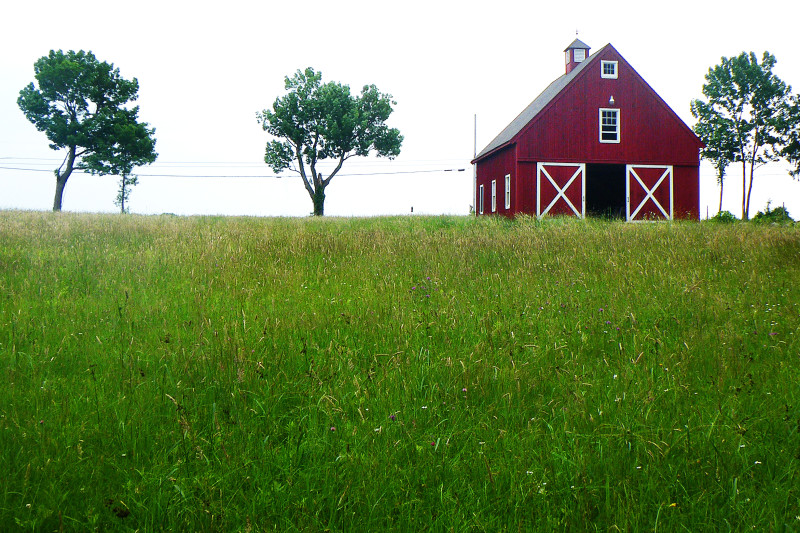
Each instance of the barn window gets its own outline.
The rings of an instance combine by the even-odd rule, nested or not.
[[[511,177],[508,173],[505,177],[505,209],[511,209]]]
[[[580,49],[576,48],[575,50],[574,48],[574,61],[577,63],[583,62],[585,60],[586,54],[586,50],[584,49]]]
[[[599,110],[600,120],[599,119],[600,124],[599,139],[601,143],[620,143],[620,122],[619,109],[610,109],[602,108]]]
[[[496,195],[496,180],[492,180],[491,185],[491,208],[492,212],[496,212],[497,203],[496,200],[497,196]]]
[[[601,77],[607,79],[618,79],[618,61],[601,61]]]
[[[483,214],[484,212],[484,186],[480,184],[479,188],[479,192],[478,203],[479,214]]]

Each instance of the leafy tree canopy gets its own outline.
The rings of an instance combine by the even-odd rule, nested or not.
[[[308,68],[284,79],[287,94],[276,99],[272,107],[256,114],[264,130],[274,138],[266,145],[265,162],[277,173],[288,169],[299,174],[314,205],[314,215],[324,215],[325,189],[349,157],[368,156],[372,152],[381,157],[393,158],[399,155],[403,137],[397,129],[388,127],[386,123],[396,104],[390,95],[381,93],[375,85],[365,85],[358,96],[352,95],[349,86],[334,82],[323,83],[321,73]],[[325,178],[318,170],[318,164],[325,160],[333,160],[336,165]]]
[[[786,110],[785,120],[788,128],[788,132],[787,141],[780,154],[793,166],[789,173],[795,178],[800,177],[800,96],[796,95],[792,99],[791,104]]]
[[[707,100],[694,100],[691,105],[692,113],[698,120],[694,130],[707,145],[702,155],[713,162],[718,172],[718,179],[722,180],[727,165],[732,162],[742,163],[742,219],[748,218],[755,169],[762,165],[788,156],[787,148],[791,126],[790,118],[792,103],[791,87],[787,85],[772,72],[777,59],[768,52],[764,52],[761,63],[754,53],[744,53],[732,58],[723,57],[720,64],[709,69],[702,91]]]
[[[41,58],[34,63],[35,83],[31,83],[20,92],[18,104],[25,115],[50,141],[50,147],[55,150],[66,149],[65,161],[55,172],[57,184],[53,210],[61,210],[64,187],[73,170],[78,169],[100,175],[112,174],[128,175],[135,166],[152,163],[156,160],[154,129],[138,121],[138,106],[125,107],[138,98],[138,80],[124,80],[112,63],[99,62],[91,52],[74,52],[50,51],[49,55]]]

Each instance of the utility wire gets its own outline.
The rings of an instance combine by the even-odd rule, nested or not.
[[[293,178],[299,176],[299,174],[281,175],[204,175],[178,174],[147,174],[135,172],[136,177],[164,177],[187,178],[275,178],[279,179],[284,178]],[[362,176],[389,175],[410,174],[445,172],[464,172],[465,168],[452,168],[448,169],[413,170],[403,171],[381,172],[351,173],[342,173],[336,175],[341,177]],[[0,170],[8,170],[32,172],[48,172],[52,173],[53,169],[43,169],[12,167],[0,166]],[[79,169],[77,169],[72,172],[82,174],[92,174]]]

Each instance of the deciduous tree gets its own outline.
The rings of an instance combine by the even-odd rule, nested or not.
[[[704,102],[695,99],[691,104],[691,111],[693,116],[699,119],[693,128],[695,132],[704,142],[705,146],[701,151],[702,157],[710,161],[716,170],[718,183],[720,187],[719,204],[718,212],[722,211],[725,174],[729,165],[736,159],[737,147],[733,137],[730,133],[734,126],[728,118],[716,116],[711,106]]]
[[[138,106],[129,107],[129,103],[138,99],[138,80],[125,80],[113,65],[106,62],[99,62],[91,52],[74,52],[50,51],[49,55],[38,59],[34,65],[36,83],[31,83],[20,92],[18,104],[25,115],[50,141],[50,147],[55,150],[66,150],[65,158],[56,172],[56,188],[53,206],[54,211],[61,211],[64,188],[73,170],[80,169],[96,175],[129,175],[135,166],[152,163],[156,159],[154,129],[138,120]]]
[[[723,175],[728,162],[737,162],[742,164],[742,219],[748,219],[750,202],[756,167],[781,159],[789,139],[790,125],[786,118],[788,109],[792,99],[790,88],[772,72],[777,59],[768,52],[764,52],[760,63],[754,53],[744,53],[732,58],[723,57],[720,64],[709,69],[702,91],[708,101],[694,100],[691,105],[693,114],[698,120],[695,130],[707,146],[703,155],[714,162],[719,175]]]
[[[123,174],[120,180],[118,193],[114,203],[119,207],[122,214],[129,212],[129,207],[128,202],[131,190],[132,187],[138,184],[138,177],[125,174]]]
[[[287,94],[276,99],[272,107],[256,114],[264,130],[274,138],[266,144],[265,161],[276,174],[288,169],[299,174],[313,203],[313,215],[324,215],[325,190],[346,160],[356,156],[366,156],[373,152],[378,156],[392,159],[398,155],[403,138],[399,131],[386,125],[395,104],[391,95],[382,93],[373,85],[365,85],[358,96],[351,95],[349,86],[334,82],[322,83],[321,73],[308,68],[284,79]],[[319,163],[330,159],[336,165],[326,177],[319,171]]]

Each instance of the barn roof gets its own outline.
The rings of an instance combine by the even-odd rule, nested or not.
[[[590,49],[590,46],[583,42],[579,39],[576,38],[564,51],[566,52],[568,50],[573,48],[584,49]]]
[[[561,76],[554,81],[535,99],[503,130],[474,158],[479,159],[509,142],[555,98],[591,61],[591,59],[611,45],[609,44],[592,54],[570,72]],[[584,47],[589,48],[586,44],[581,43]],[[575,42],[570,47],[574,47]]]

